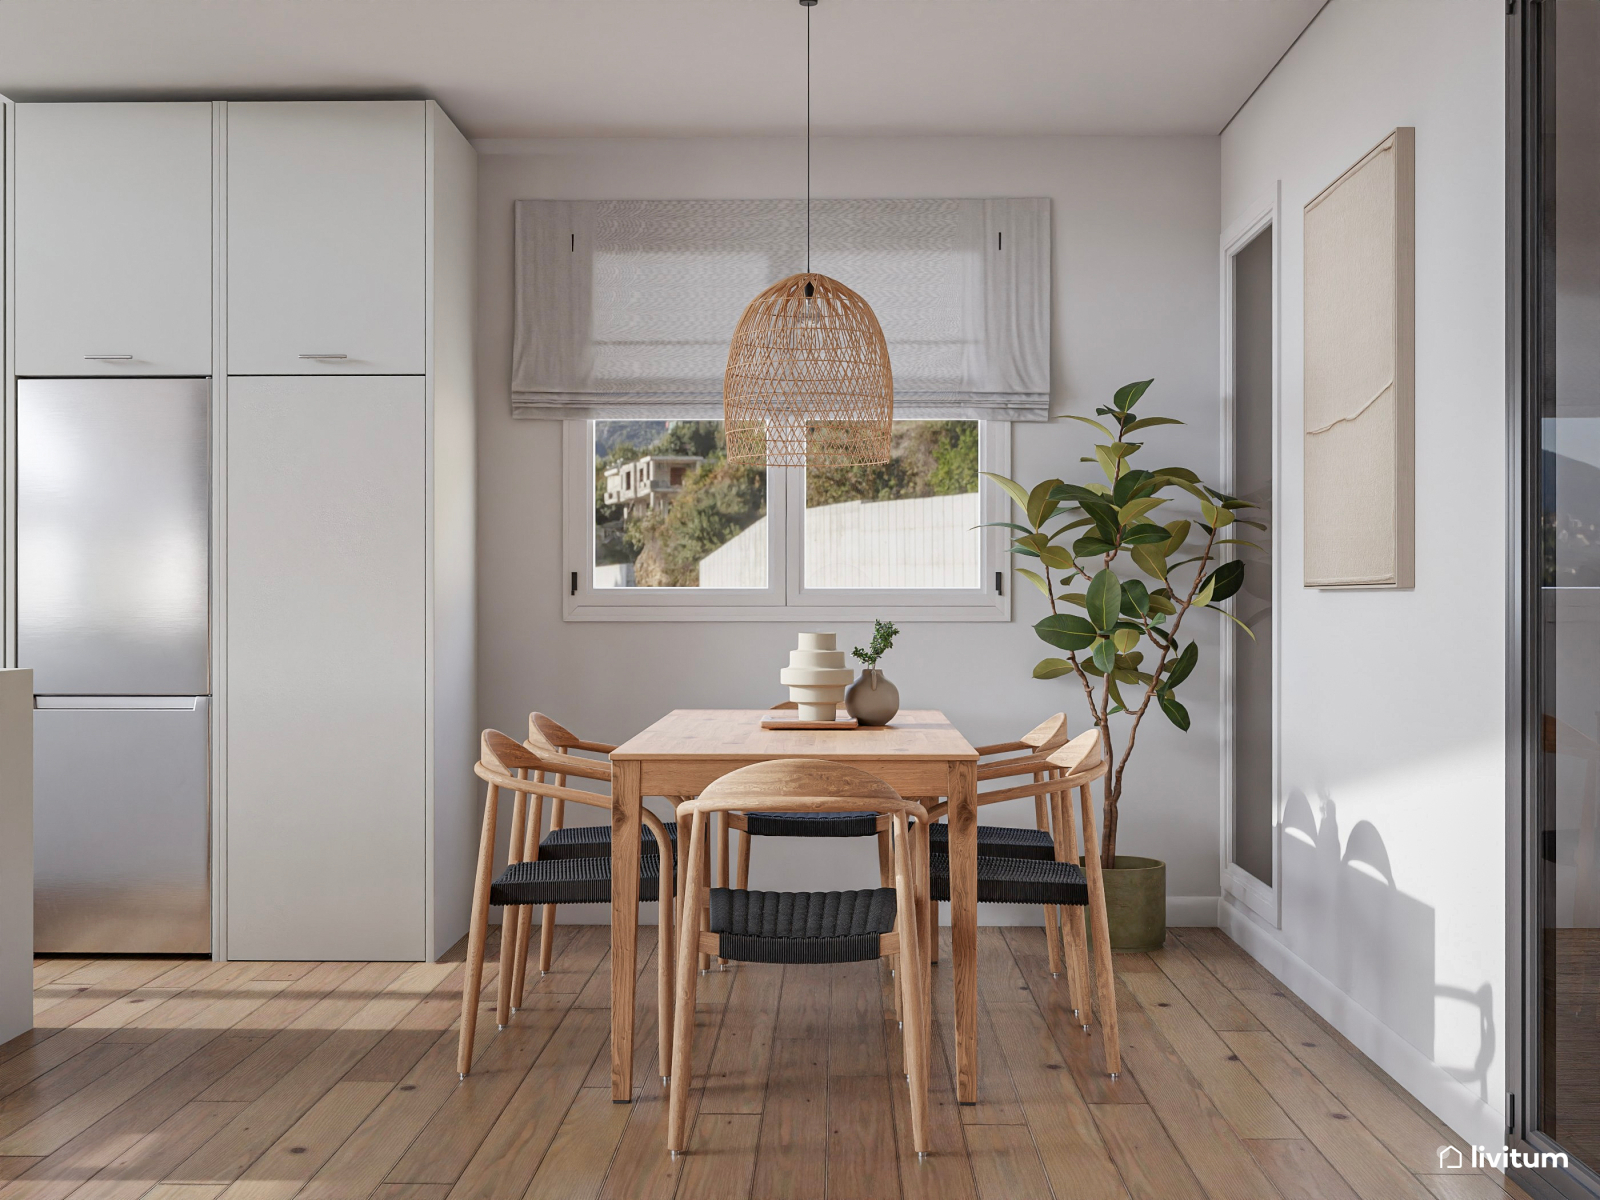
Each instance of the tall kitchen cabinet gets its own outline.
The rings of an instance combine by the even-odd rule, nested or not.
[[[218,865],[225,956],[236,959],[420,959],[437,957],[463,933],[470,902],[474,839],[472,269],[475,214],[475,156],[470,146],[433,102],[229,102],[222,108],[224,361],[220,414]]]

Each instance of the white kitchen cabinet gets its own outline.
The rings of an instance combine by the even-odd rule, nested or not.
[[[266,346],[289,318],[239,303],[255,278],[229,249],[228,376],[222,382],[219,700],[218,840],[225,955],[237,959],[432,959],[451,947],[465,931],[472,887],[480,796],[472,770],[477,748],[474,684],[474,435],[472,365],[475,155],[436,104],[314,105],[227,105],[229,213],[256,175],[235,169],[241,125],[247,159],[265,143],[258,133],[294,129],[315,154],[393,164],[397,116],[427,122],[413,155],[418,173],[383,183],[368,200],[385,211],[370,224],[388,239],[359,243],[348,277],[335,270],[326,285],[376,307],[400,304],[368,331],[372,339],[288,344],[351,351],[350,377],[311,376],[299,359],[240,356],[240,344]],[[410,266],[369,295],[363,262],[378,270],[413,261],[422,290],[406,290]],[[340,319],[337,308],[297,297],[293,302]],[[331,203],[330,227],[351,224],[349,212]],[[362,147],[350,131],[371,126],[375,147]],[[288,227],[312,230],[310,210],[300,210]],[[419,303],[406,344],[402,309]],[[409,207],[416,220],[384,222]]]
[[[14,157],[17,237],[15,245],[16,374],[24,376],[207,375],[212,371],[212,287],[213,105],[204,102],[31,104],[16,105]]]
[[[426,393],[422,378],[254,378],[231,379],[227,396],[228,938],[230,957],[250,959],[418,959],[424,957],[426,676]]]
[[[226,106],[228,372],[237,375],[338,374],[424,374],[425,358],[428,103],[420,101],[231,102]]]

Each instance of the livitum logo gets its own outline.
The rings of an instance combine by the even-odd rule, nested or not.
[[[1508,1168],[1569,1168],[1569,1156],[1563,1152],[1525,1152],[1503,1145],[1499,1153],[1494,1153],[1484,1146],[1474,1145],[1471,1151],[1470,1166],[1474,1169],[1485,1167],[1502,1171]],[[1463,1169],[1464,1157],[1460,1149],[1454,1146],[1442,1146],[1437,1150],[1440,1169]]]

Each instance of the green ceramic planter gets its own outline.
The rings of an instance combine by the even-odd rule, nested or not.
[[[1166,889],[1165,864],[1162,860],[1133,856],[1116,855],[1115,869],[1102,872],[1104,883],[1111,944],[1114,950],[1147,951],[1162,948],[1166,935],[1165,912]]]

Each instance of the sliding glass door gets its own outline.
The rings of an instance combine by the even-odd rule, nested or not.
[[[1538,1171],[1539,1182],[1565,1196],[1600,1195],[1600,960],[1600,64],[1600,0],[1546,0],[1521,6],[1513,27],[1514,75],[1522,74],[1513,102],[1513,140],[1522,142],[1514,168],[1521,171],[1519,301],[1513,336],[1520,344],[1523,456],[1523,691],[1525,771],[1520,826],[1523,969],[1522,1114],[1513,1113],[1512,1133],[1551,1165]]]

